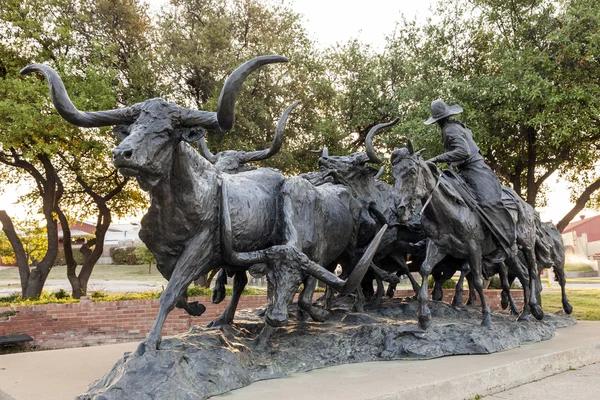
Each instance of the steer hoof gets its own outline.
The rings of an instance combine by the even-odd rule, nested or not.
[[[214,328],[227,325],[231,325],[232,324],[232,320],[229,318],[223,317],[221,316],[211,322],[206,326],[209,328]]]
[[[199,303],[198,301],[193,301],[195,302],[188,302],[187,304],[187,308],[185,308],[185,309],[189,315],[194,316],[200,316],[206,311],[206,307],[204,305]]]
[[[313,320],[317,322],[323,322],[329,318],[330,314],[329,312],[323,309],[315,308],[314,308],[310,311],[310,315]]]

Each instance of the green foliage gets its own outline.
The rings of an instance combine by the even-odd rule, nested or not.
[[[36,220],[15,220],[13,223],[16,231],[19,235],[28,260],[31,264],[35,260],[41,260],[44,256],[47,250],[47,232],[45,227],[41,225],[40,221]],[[0,231],[0,256],[6,264],[10,261],[15,261],[15,254],[9,241],[4,232]]]
[[[7,310],[9,311],[0,312],[0,319],[5,319],[9,317],[17,315],[15,314],[17,313],[13,310]]]
[[[147,261],[139,259],[137,255],[139,251],[137,250],[139,247],[130,246],[126,247],[115,247],[110,249],[110,254],[113,260],[113,264],[124,265],[138,265],[142,264],[147,263]]]
[[[66,260],[65,255],[64,248],[59,248],[57,257],[55,263],[56,266],[61,265],[66,265]],[[76,249],[74,249],[73,253],[73,257],[76,263],[79,265],[83,264],[84,260],[84,256]]]
[[[73,299],[68,292],[62,289],[54,293],[49,293],[44,290],[39,298],[22,300],[19,294],[4,297],[0,297],[0,307],[11,306],[36,305],[55,303],[72,303],[79,302],[79,299]],[[89,294],[94,302],[133,300],[139,300],[158,299],[163,292],[158,291],[154,292],[130,293],[107,293],[101,290],[94,290]],[[197,286],[193,286],[188,289],[188,296],[193,297],[208,296],[212,296],[212,289]],[[266,295],[266,290],[255,288],[245,288],[241,295]],[[232,296],[232,287],[226,287],[226,296]]]
[[[442,285],[442,289],[454,289],[456,286],[456,282],[452,279],[447,279]],[[428,289],[433,289],[434,287],[435,282],[433,276],[429,276],[428,281]]]
[[[156,260],[154,256],[150,251],[145,245],[140,245],[142,246],[137,246],[134,251],[134,254],[137,261],[141,264],[147,264],[151,266],[154,263],[156,263]]]
[[[188,296],[192,297],[207,296],[212,296],[212,289],[199,286],[192,286],[188,288]],[[266,295],[266,290],[257,288],[246,287],[242,293],[244,295]],[[226,295],[231,296],[234,290],[230,287],[226,287]]]
[[[46,291],[42,291],[41,296],[24,300],[21,298],[20,294],[16,293],[10,296],[0,297],[0,307],[7,306],[25,306],[45,304],[56,303],[72,303],[80,301],[78,300],[72,299],[69,295],[65,296],[60,291],[56,293],[50,293]]]
[[[14,263],[16,261],[15,254],[9,241],[4,232],[0,228],[0,259],[3,263],[8,264]]]
[[[260,164],[278,168],[289,174],[315,170],[317,157],[308,150],[328,146],[332,154],[347,153],[349,141],[344,138],[350,133],[343,124],[344,118],[338,113],[336,79],[323,52],[317,50],[301,24],[301,16],[293,12],[288,6],[265,0],[177,0],[157,18],[158,60],[163,63],[160,68],[170,89],[166,94],[169,99],[204,110],[214,110],[225,78],[243,61],[262,54],[282,54],[291,61],[287,64],[269,65],[251,75],[242,88],[236,106],[236,125],[229,135],[208,135],[207,141],[211,151],[264,149],[270,146],[276,122],[285,108],[295,100],[302,99],[302,105],[289,117],[282,150],[275,156]]]
[[[598,42],[600,23],[600,10],[592,0],[562,2],[540,1],[518,1],[509,3],[490,0],[456,0],[450,8],[445,1],[438,4],[435,17],[420,26],[413,22],[401,21],[392,37],[388,40],[384,70],[389,76],[391,96],[398,104],[403,123],[386,140],[387,148],[404,143],[406,137],[410,137],[417,148],[426,148],[426,158],[442,152],[438,127],[424,127],[422,122],[427,118],[431,101],[439,96],[449,103],[459,103],[466,111],[459,117],[470,126],[486,160],[504,182],[509,184],[531,204],[535,204],[547,178],[556,171],[578,183],[578,193],[597,178],[593,164],[598,156],[596,144],[600,137],[597,121],[600,93],[600,48]]]

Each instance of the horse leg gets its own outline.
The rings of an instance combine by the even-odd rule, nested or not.
[[[441,301],[443,298],[443,291],[442,286],[444,282],[445,284],[446,278],[444,275],[443,270],[438,268],[432,272],[432,274],[434,281],[434,286],[432,292],[432,300],[437,301]]]
[[[209,322],[208,327],[213,327],[232,324],[238,304],[243,291],[248,282],[247,274],[246,271],[236,271],[234,276],[233,291],[231,299],[229,304],[223,312],[222,315],[210,323]]]
[[[528,320],[531,314],[530,309],[530,304],[529,299],[531,294],[529,289],[530,285],[527,269],[518,258],[514,259],[510,258],[505,261],[508,265],[510,271],[518,278],[521,283],[523,290],[524,300],[523,304],[523,308],[517,320],[520,321],[524,321]]]
[[[405,260],[400,255],[392,253],[388,256],[398,264],[399,269],[397,273],[398,276],[403,275],[407,276],[416,295],[420,292],[420,287],[418,283],[412,275]],[[393,297],[393,292],[392,295],[388,297]],[[396,287],[394,283],[394,289]],[[388,289],[389,292],[389,286]]]
[[[467,301],[466,305],[476,305],[477,301],[477,298],[474,284],[473,279],[473,274],[469,272],[469,273],[466,274],[466,278],[469,285],[469,297]]]
[[[482,261],[480,246],[472,241],[468,244],[469,256],[469,263],[471,267],[471,273],[473,276],[473,282],[475,289],[478,293],[481,301],[482,309],[482,325],[486,327],[491,327],[491,317],[490,310],[485,298],[483,290]]]
[[[376,278],[376,280],[377,287],[373,300],[374,304],[379,305],[381,304],[384,293],[384,288],[383,281],[380,279]]]
[[[529,301],[530,305],[530,309],[535,318],[539,320],[543,319],[543,312],[542,308],[538,304],[538,297],[537,292],[541,285],[536,260],[535,253],[533,250],[535,246],[528,247],[523,244],[519,243],[522,247],[522,251],[526,259],[527,263],[529,277],[530,295]]]
[[[431,312],[428,306],[428,279],[434,266],[438,264],[446,255],[445,253],[441,252],[438,246],[431,241],[428,241],[425,260],[420,268],[420,272],[422,280],[418,298],[419,305],[417,313],[419,325],[422,329],[427,329],[431,322]]]
[[[461,268],[461,273],[458,281],[455,288],[455,293],[451,304],[455,307],[458,307],[463,305],[463,291],[464,279],[467,272],[465,268]]]
[[[503,309],[506,309],[510,304],[510,310],[511,314],[516,316],[520,314],[513,297],[510,292],[510,284],[508,280],[508,268],[504,262],[499,265],[499,273],[502,289],[502,299],[501,304]]]
[[[554,265],[553,270],[557,280],[561,288],[562,303],[563,309],[565,313],[570,315],[572,313],[573,309],[568,300],[565,287],[566,281],[564,270],[564,262],[563,265],[557,266],[559,265]]]

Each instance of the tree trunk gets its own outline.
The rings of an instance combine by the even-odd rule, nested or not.
[[[3,230],[7,237],[12,247],[16,257],[16,261],[19,271],[22,290],[22,297],[25,298],[29,280],[30,272],[28,259],[21,241],[16,233],[11,219],[4,210],[0,210],[0,222],[3,226]]]
[[[4,213],[3,218],[8,224],[8,229],[12,236],[11,244],[18,258],[18,263],[22,287],[22,294],[24,298],[38,297],[40,295],[48,275],[58,255],[58,234],[57,223],[53,212],[63,193],[61,182],[48,156],[44,154],[39,154],[35,157],[40,161],[44,169],[43,175],[33,164],[22,159],[17,155],[14,162],[8,164],[24,169],[35,179],[42,201],[42,209],[46,222],[48,250],[41,261],[35,263],[31,270],[21,243],[8,216]],[[12,154],[17,154],[15,150],[11,149]]]
[[[529,127],[526,129],[527,143],[527,197],[526,201],[533,207],[535,207],[536,200],[538,189],[536,185],[535,173],[537,156],[535,147],[536,137],[536,133],[534,128]]]
[[[81,286],[76,273],[77,263],[74,258],[72,247],[72,241],[69,223],[64,213],[58,207],[56,211],[59,217],[63,233],[63,248],[65,256],[67,271],[67,277],[71,285],[73,298],[79,299],[81,296]]]
[[[600,189],[600,178],[599,178],[587,187],[577,200],[575,206],[561,219],[557,225],[557,229],[562,233],[563,231],[573,218],[575,218],[579,212],[583,209],[589,200],[591,196],[596,190]]]

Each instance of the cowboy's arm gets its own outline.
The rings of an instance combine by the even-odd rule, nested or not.
[[[471,155],[471,151],[467,141],[463,133],[457,129],[451,129],[445,133],[446,139],[445,147],[448,151],[429,160],[430,162],[439,163],[459,163],[468,159]]]

